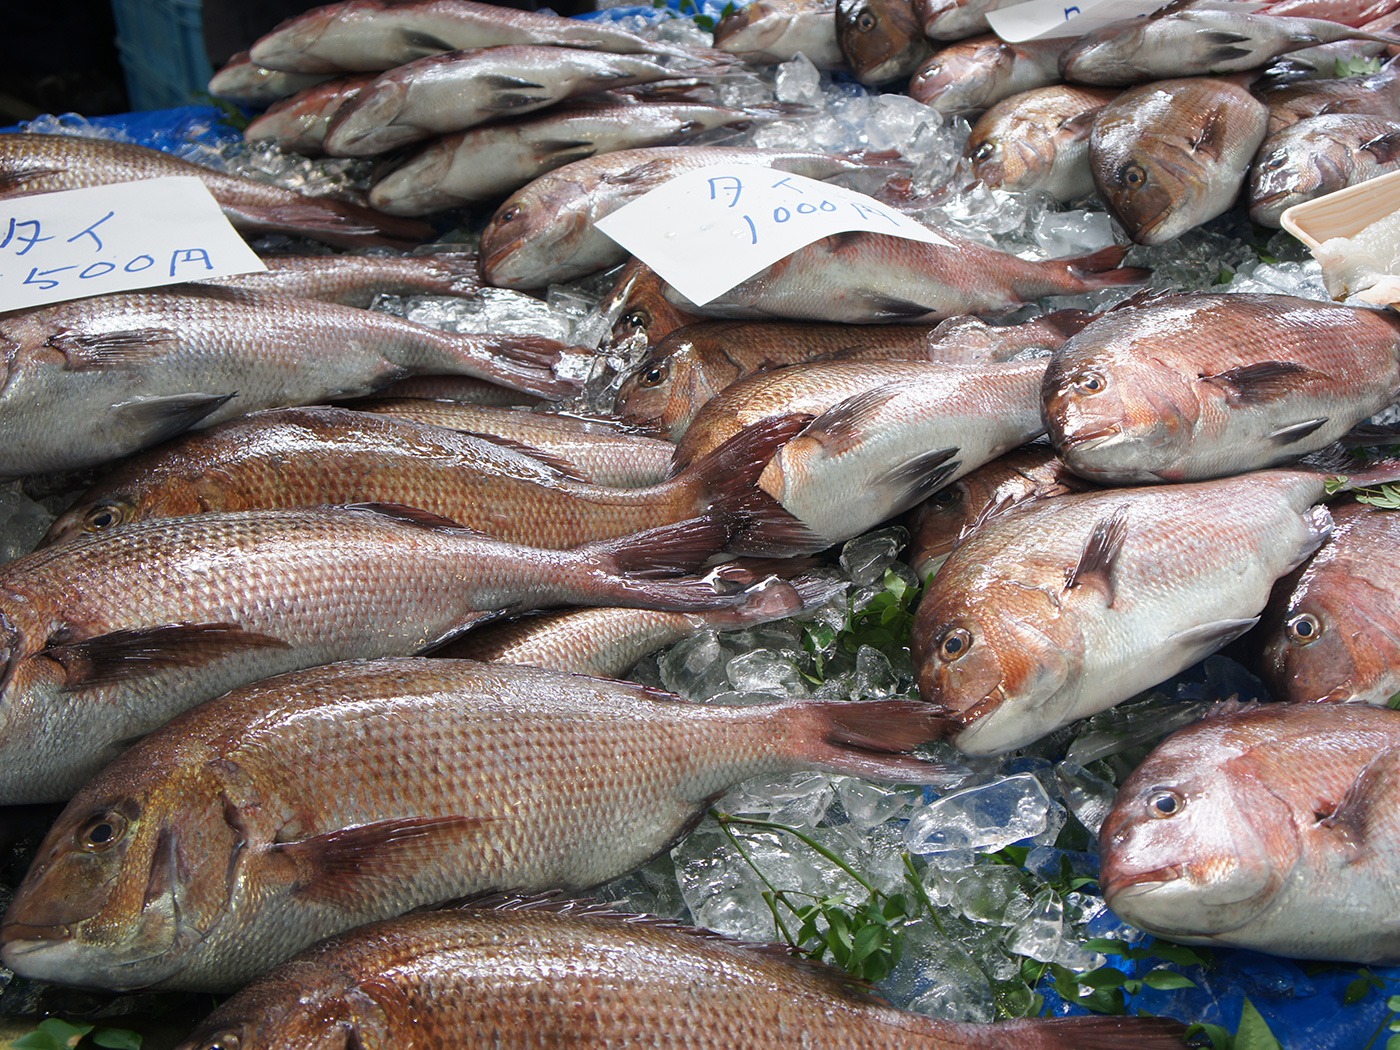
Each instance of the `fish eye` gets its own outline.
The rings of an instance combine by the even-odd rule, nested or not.
[[[939,646],[939,657],[947,662],[957,661],[972,645],[972,638],[969,632],[962,628],[954,628],[943,636]]]
[[[1147,175],[1144,169],[1138,165],[1132,164],[1124,167],[1120,173],[1120,181],[1128,187],[1136,189],[1145,184],[1147,180]]]
[[[80,830],[76,838],[78,846],[85,852],[102,852],[110,848],[118,842],[124,834],[128,826],[127,819],[117,812],[106,812],[92,819]]]
[[[1146,801],[1149,815],[1154,818],[1163,819],[1174,816],[1184,808],[1185,800],[1179,793],[1171,789],[1158,789],[1151,794]]]
[[[1094,372],[1086,372],[1080,374],[1072,380],[1071,385],[1076,392],[1092,394],[1101,392],[1107,385],[1103,376]]]
[[[962,502],[963,494],[960,488],[956,486],[951,486],[940,490],[930,497],[930,502],[940,510],[946,510]]]
[[[1305,613],[1291,618],[1285,625],[1290,639],[1302,645],[1306,645],[1316,640],[1322,632],[1322,626],[1316,617],[1311,614]]]
[[[200,1050],[241,1050],[242,1040],[239,1031],[232,1029],[228,1029],[216,1033],[201,1044]]]
[[[88,532],[99,531],[121,524],[126,518],[124,509],[120,504],[100,504],[88,510],[83,519],[82,524],[83,529]]]
[[[1287,155],[1285,151],[1279,150],[1273,152],[1262,162],[1261,167],[1265,170],[1277,170],[1283,167],[1287,160]]]
[[[648,388],[656,387],[667,379],[669,370],[666,362],[660,362],[648,368],[640,374],[638,382],[641,387]]]
[[[501,223],[510,222],[519,217],[521,211],[520,207],[516,205],[504,211],[498,216],[497,221]]]
[[[985,141],[979,145],[971,155],[971,159],[977,163],[981,163],[990,160],[996,151],[995,143],[989,141]]]
[[[870,11],[866,10],[861,12],[855,22],[856,28],[862,32],[869,32],[875,28],[878,21]]]

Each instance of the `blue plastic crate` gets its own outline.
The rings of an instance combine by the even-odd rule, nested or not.
[[[154,110],[182,106],[192,101],[195,93],[206,91],[212,70],[205,51],[201,0],[111,0],[117,31],[117,45],[124,70],[132,110]]]

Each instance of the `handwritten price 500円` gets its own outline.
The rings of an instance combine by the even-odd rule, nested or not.
[[[128,274],[140,273],[157,265],[156,257],[142,252],[126,260],[97,259],[85,265],[77,263],[42,270],[32,266],[21,283],[47,290],[57,288],[63,279],[89,280],[107,275],[119,269]],[[25,255],[38,244],[61,238],[64,231],[45,234],[40,220],[17,220],[11,217],[0,241],[0,252],[11,251],[17,258]],[[163,268],[169,267],[164,276],[171,278],[188,275],[190,279],[198,279],[214,268],[206,248],[177,248],[169,252],[168,263],[162,263]],[[101,226],[116,214],[110,210],[103,216],[64,240],[64,244],[74,244],[86,237],[91,239],[94,254],[101,254],[104,246],[100,233]]]

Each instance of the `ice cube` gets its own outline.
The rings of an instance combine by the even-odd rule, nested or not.
[[[883,580],[885,569],[891,566],[908,541],[908,532],[902,526],[892,526],[870,532],[846,542],[842,548],[840,556],[841,567],[857,586],[871,586]]]
[[[33,550],[45,532],[55,519],[54,515],[22,492],[17,480],[0,489],[0,562],[6,562]]]
[[[950,1021],[983,1023],[993,1021],[995,1014],[994,999],[987,975],[964,946],[947,938],[929,920],[916,920],[905,925],[902,930],[904,945],[900,960],[880,988],[895,1005]]]
[[[800,653],[790,650],[756,649],[736,657],[727,664],[726,673],[729,682],[736,691],[774,694],[787,697],[799,697],[808,695],[808,685],[797,665]]]
[[[1116,799],[1117,790],[1114,785],[1088,772],[1076,762],[1067,759],[1056,766],[1055,775],[1059,792],[1073,814],[1091,835],[1097,835],[1103,821],[1111,810]]]
[[[905,788],[897,789],[850,777],[842,777],[835,780],[836,794],[849,821],[857,828],[868,830],[884,823],[904,812],[917,796],[917,790]]]
[[[951,793],[916,811],[906,827],[905,840],[911,852],[924,855],[963,849],[990,852],[1038,835],[1047,830],[1051,801],[1040,781],[1032,774],[1019,774]]]
[[[729,688],[726,666],[731,654],[721,644],[717,636],[711,631],[702,631],[677,643],[658,658],[658,668],[662,682],[667,689],[687,699],[701,701]]]
[[[1085,951],[1066,935],[1064,903],[1053,888],[1046,886],[1031,901],[1027,914],[1006,934],[1005,945],[1010,952],[1044,962],[1056,963],[1077,971],[1089,970],[1098,964],[1094,955]]]
[[[800,54],[793,59],[778,66],[776,72],[776,98],[782,102],[814,106],[820,105],[822,98],[820,73],[809,59],[804,54]]]
[[[1112,221],[1104,211],[1046,211],[1034,222],[1033,235],[1036,243],[1049,258],[1092,252],[1112,245],[1115,241]]]

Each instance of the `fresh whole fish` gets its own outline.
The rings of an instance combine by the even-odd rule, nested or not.
[[[837,37],[834,0],[756,0],[723,16],[714,29],[714,46],[754,65],[770,65],[790,61],[800,52],[820,70],[848,69]]]
[[[1095,192],[1089,157],[1089,137],[1094,116],[1119,93],[1114,89],[1083,88],[1071,85],[1053,85],[1012,96],[997,103],[975,122],[963,153],[971,161],[974,176],[989,187],[1025,192],[1044,192],[1060,202],[1076,201]]]
[[[969,754],[1000,754],[1025,745],[1074,720],[1104,710],[1168,678],[1237,638],[1256,623],[1275,581],[1299,565],[1325,541],[1332,527],[1327,508],[1313,505],[1323,497],[1328,477],[1319,472],[1269,469],[1231,478],[1177,485],[1105,490],[1030,502],[987,518],[951,553],[926,590],[916,614],[910,643],[922,698],[949,717],[951,742]]]
[[[676,146],[621,151],[568,164],[538,178],[506,200],[488,222],[480,241],[483,279],[492,286],[529,290],[585,276],[624,261],[628,252],[593,226],[597,220],[681,173],[718,164],[755,164],[822,180],[844,173],[884,168],[900,170],[904,163],[893,153],[834,154],[735,147],[698,147]]]
[[[1120,222],[1133,240],[1144,245],[1159,245],[1231,208],[1245,180],[1249,165],[1265,136],[1268,108],[1239,83],[1221,78],[1196,77],[1158,81],[1127,90],[1101,109],[1094,120],[1090,138],[1090,162],[1094,182],[1110,214]]]
[[[882,84],[908,76],[928,57],[931,47],[923,32],[911,0],[837,0],[835,16],[838,43],[854,76],[865,85]]]
[[[1366,706],[1273,704],[1232,709],[1177,731],[1160,744],[1119,790],[1117,803],[1100,830],[1101,882],[1106,902],[1121,919],[1175,942],[1242,947],[1295,958],[1389,965],[1400,961],[1396,859],[1397,750],[1400,746],[1400,713]]]
[[[284,188],[195,165],[167,153],[127,143],[78,136],[0,133],[0,199],[40,193],[169,176],[194,176],[202,179],[236,229],[249,233],[276,231],[302,235],[343,247],[387,246],[406,249],[433,238],[432,228],[416,221],[388,216],[345,201],[324,197],[309,197]]]
[[[1149,270],[1119,266],[1128,248],[1115,245],[1084,255],[1038,261],[1026,260],[940,230],[948,245],[931,244],[863,231],[827,236],[797,251],[699,307],[668,286],[667,299],[684,310],[709,317],[804,320],[855,323],[934,321],[967,313],[996,313],[1045,296],[1066,295],[1145,281]]]
[[[1400,585],[1395,578],[1395,568],[1400,561],[1400,514],[1355,503],[1332,508],[1336,527],[1332,538],[1304,568],[1280,583],[1261,622],[1259,672],[1275,697],[1292,701],[1335,701],[1386,704],[1400,689]]]
[[[504,197],[550,170],[592,156],[628,149],[674,144],[708,131],[776,117],[781,110],[755,107],[737,109],[707,102],[638,97],[617,93],[599,98],[578,100],[521,120],[487,124],[435,139],[391,169],[377,176],[368,198],[375,209],[398,215],[419,215]]]
[[[1395,12],[1400,5],[1394,0],[1274,0],[1259,9],[1269,14],[1326,19],[1348,25],[1365,27],[1376,19]]]
[[[1375,74],[1287,83],[1264,90],[1264,97],[1270,112],[1267,132],[1270,137],[1291,124],[1315,116],[1347,114],[1365,114],[1400,121],[1400,63],[1391,60]],[[1260,156],[1267,156],[1267,148],[1263,148]]]
[[[572,392],[575,383],[555,375],[552,366],[566,347],[556,341],[534,336],[484,336],[445,332],[374,311],[207,286],[187,285],[66,302],[0,316],[0,337],[7,345],[8,362],[0,406],[0,473],[18,475],[68,469],[111,460],[196,426],[209,426],[258,409],[367,393],[409,372],[463,372],[548,396]]]
[[[463,130],[497,117],[527,113],[571,97],[608,88],[704,76],[725,68],[715,62],[593,52],[569,48],[518,45],[456,51],[420,59],[382,74],[337,110],[325,136],[324,151],[334,156],[368,157],[439,134]]]
[[[926,360],[959,363],[1005,361],[1033,349],[1052,349],[1088,320],[1089,315],[1066,310],[1017,325],[992,325],[970,316],[953,317],[934,325],[886,325],[859,327],[848,325],[790,322],[702,322],[676,330],[659,342],[619,389],[615,411],[628,422],[660,427],[678,441],[703,405],[732,383],[759,370],[817,360]]]
[[[1400,396],[1400,322],[1392,313],[1270,293],[1162,295],[1103,314],[1055,351],[1044,379],[1044,416],[1050,440],[1071,470],[1099,483],[1144,483],[1203,479],[1280,464],[1326,446]]]
[[[520,446],[529,455],[546,458],[592,484],[629,488],[657,484],[667,476],[675,447],[671,442],[643,435],[617,422],[487,405],[406,397],[390,399],[365,399],[350,404],[357,409],[498,438]]]
[[[332,119],[341,107],[356,96],[375,79],[370,73],[320,82],[276,103],[250,122],[244,131],[245,142],[273,139],[282,150],[317,157],[324,155],[325,140]]]
[[[0,624],[9,640],[0,729],[0,804],[65,799],[132,740],[187,708],[252,680],[337,660],[418,653],[506,612],[572,604],[704,609],[744,602],[724,578],[641,579],[635,573],[686,571],[724,546],[725,526],[708,519],[563,552],[506,544],[410,508],[325,507],[305,510],[253,511],[144,521],[36,551],[0,567]]]
[[[998,102],[1018,93],[1059,83],[1058,57],[1071,41],[1065,37],[1014,44],[1002,41],[993,34],[965,40],[939,50],[912,75],[908,88],[910,96],[934,109],[946,118],[959,117],[974,118]]]
[[[812,769],[893,781],[946,782],[948,768],[903,755],[931,736],[933,723],[917,700],[787,701],[754,706],[698,705],[638,685],[519,666],[412,658],[331,665],[257,683],[188,712],[140,741],[82,789],[57,820],[0,926],[0,959],[26,976],[119,990],[146,987],[232,989],[324,936],[445,900],[500,889],[526,892],[595,886],[639,867],[683,836],[715,799],[746,778]]]
[[[1356,113],[1311,117],[1288,126],[1263,142],[1249,176],[1249,214],[1254,223],[1279,228],[1282,214],[1287,208],[1400,168],[1400,120]]]
[[[1290,52],[1273,63],[1269,69],[1270,74],[1285,76],[1300,76],[1316,79],[1328,79],[1348,74],[1356,62],[1366,62],[1378,58],[1383,61],[1391,57],[1391,49],[1386,42],[1400,24],[1400,10],[1394,10],[1371,20],[1360,27],[1378,36],[1376,40],[1346,40]]]
[[[255,292],[322,301],[368,309],[380,295],[412,296],[429,295],[474,298],[480,294],[479,261],[475,252],[434,252],[408,255],[358,255],[343,253],[303,256],[262,256],[268,271],[220,278],[208,283]]]
[[[215,97],[225,98],[253,107],[265,106],[326,80],[331,74],[286,73],[261,67],[252,62],[246,50],[232,56],[224,66],[213,75],[208,85],[208,92]]]
[[[286,20],[251,46],[251,60],[269,69],[321,73],[387,70],[421,58],[455,50],[513,45],[552,45],[627,53],[664,52],[670,49],[625,31],[608,22],[564,18],[554,14],[513,9],[471,0],[351,0],[316,8]]]
[[[944,41],[957,41],[988,32],[990,28],[986,13],[1001,7],[1007,0],[915,0],[914,5],[926,36],[931,40]]]
[[[1287,17],[1206,6],[1187,9],[1176,3],[1146,17],[1129,18],[1083,35],[1062,54],[1059,68],[1066,82],[1118,86],[1199,75],[1215,76],[1258,69],[1289,52],[1345,40],[1368,40],[1390,44],[1400,43],[1400,38],[1380,36],[1324,19]]]
[[[612,913],[571,903],[549,905],[533,901],[421,914],[380,923],[326,942],[256,981],[213,1013],[178,1050],[329,1050],[343,1046],[407,1046],[422,1038],[443,1050],[466,1050],[482,1031],[491,1031],[498,1050],[524,1050],[550,1044],[555,1033],[577,1034],[581,1045],[608,1050],[644,1045],[662,1050],[730,1050],[735,1047],[770,1050],[798,1045],[815,1050],[881,1047],[887,1050],[952,1050],[974,1046],[990,1050],[1183,1050],[1182,1024],[1165,1018],[1084,1017],[1003,1021],[995,1024],[954,1023],[895,1009],[836,969],[804,960],[775,947],[744,944],[668,921]]]
[[[558,550],[698,517],[728,490],[750,487],[775,450],[798,426],[758,428],[663,483],[645,488],[610,488],[589,484],[514,447],[479,436],[351,409],[318,407],[271,410],[244,417],[180,438],[115,466],[49,527],[48,542],[125,526],[134,521],[205,513],[359,503],[413,506],[502,541]]]
[[[642,349],[654,344],[679,327],[696,322],[699,318],[685,313],[666,301],[664,293],[667,285],[652,269],[633,256],[620,269],[613,286],[596,307],[601,316],[615,318],[611,331],[604,343],[604,348],[613,349],[624,347]]]
[[[1048,446],[1032,444],[1005,454],[934,493],[911,513],[908,527],[911,535],[909,561],[919,579],[925,581],[939,569],[952,551],[986,516],[1027,501],[1052,498],[1097,487],[1069,471]]]

